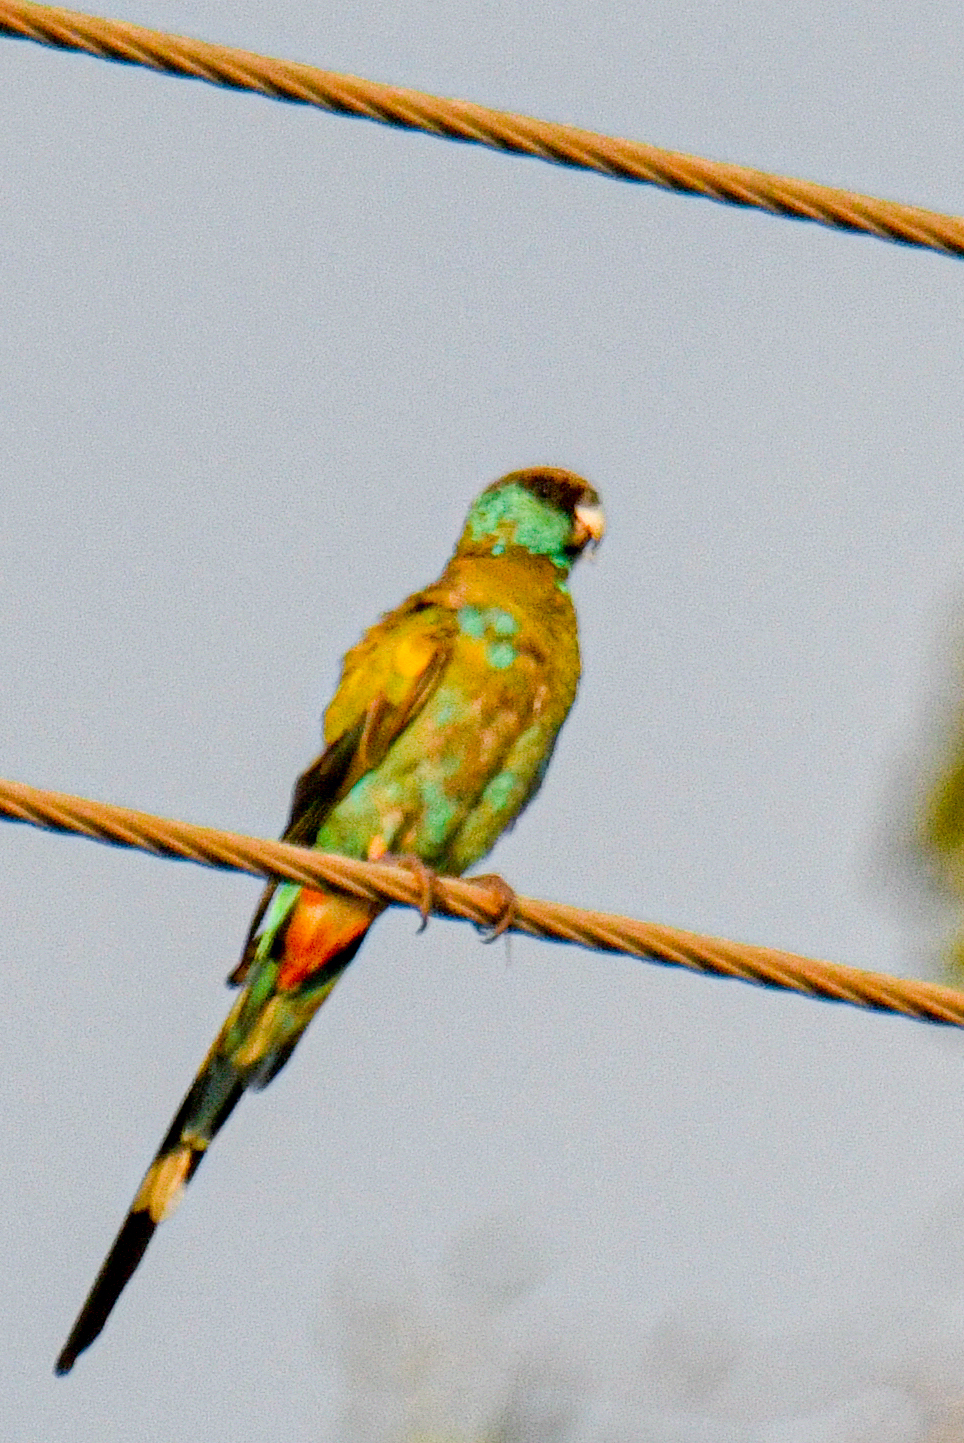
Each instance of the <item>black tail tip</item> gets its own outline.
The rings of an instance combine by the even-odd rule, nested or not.
[[[55,1376],[64,1376],[71,1371],[76,1360],[77,1354],[71,1350],[65,1348],[57,1358],[54,1369]]]

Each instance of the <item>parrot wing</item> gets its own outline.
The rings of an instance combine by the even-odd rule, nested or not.
[[[281,840],[311,847],[328,814],[364,775],[382,762],[391,745],[425,706],[450,659],[458,631],[453,611],[414,597],[378,622],[344,658],[341,682],[325,716],[325,749],[296,781],[288,820]],[[240,961],[227,979],[230,986],[242,985],[248,974],[258,942],[260,927],[279,883],[271,880],[262,893],[246,937]]]

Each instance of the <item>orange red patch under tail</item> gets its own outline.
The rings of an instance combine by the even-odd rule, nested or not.
[[[292,990],[309,977],[323,969],[326,963],[365,933],[382,910],[383,905],[342,894],[302,889],[286,929],[278,985],[281,990]]]

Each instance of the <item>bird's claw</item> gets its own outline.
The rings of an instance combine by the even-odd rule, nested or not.
[[[405,868],[413,874],[421,885],[421,894],[419,899],[418,910],[421,919],[418,934],[426,930],[436,899],[438,873],[416,855],[409,853],[399,854],[385,853],[379,860],[396,864]]]
[[[483,935],[483,941],[488,944],[493,942],[506,933],[516,919],[518,908],[517,894],[500,874],[490,873],[471,877],[467,879],[473,883],[484,885],[501,908],[494,922],[490,924],[477,924],[479,930]]]

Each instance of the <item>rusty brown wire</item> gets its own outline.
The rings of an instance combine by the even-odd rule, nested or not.
[[[72,11],[16,0],[0,0],[0,34],[193,78],[400,127],[534,157],[554,163],[778,214],[955,255],[964,255],[964,219],[736,165],[717,162],[648,145],[367,80]]]
[[[642,959],[931,1022],[964,1027],[964,994],[955,989],[819,961],[783,951],[743,944],[622,917],[519,896],[511,923],[512,929],[533,936]],[[203,827],[0,779],[0,816],[48,830],[80,834],[99,841],[218,868],[281,878],[309,885],[328,884],[364,898],[422,910],[424,881],[402,866],[358,861],[287,844]],[[505,905],[500,893],[483,882],[440,877],[433,886],[432,911],[489,927],[499,920]]]

